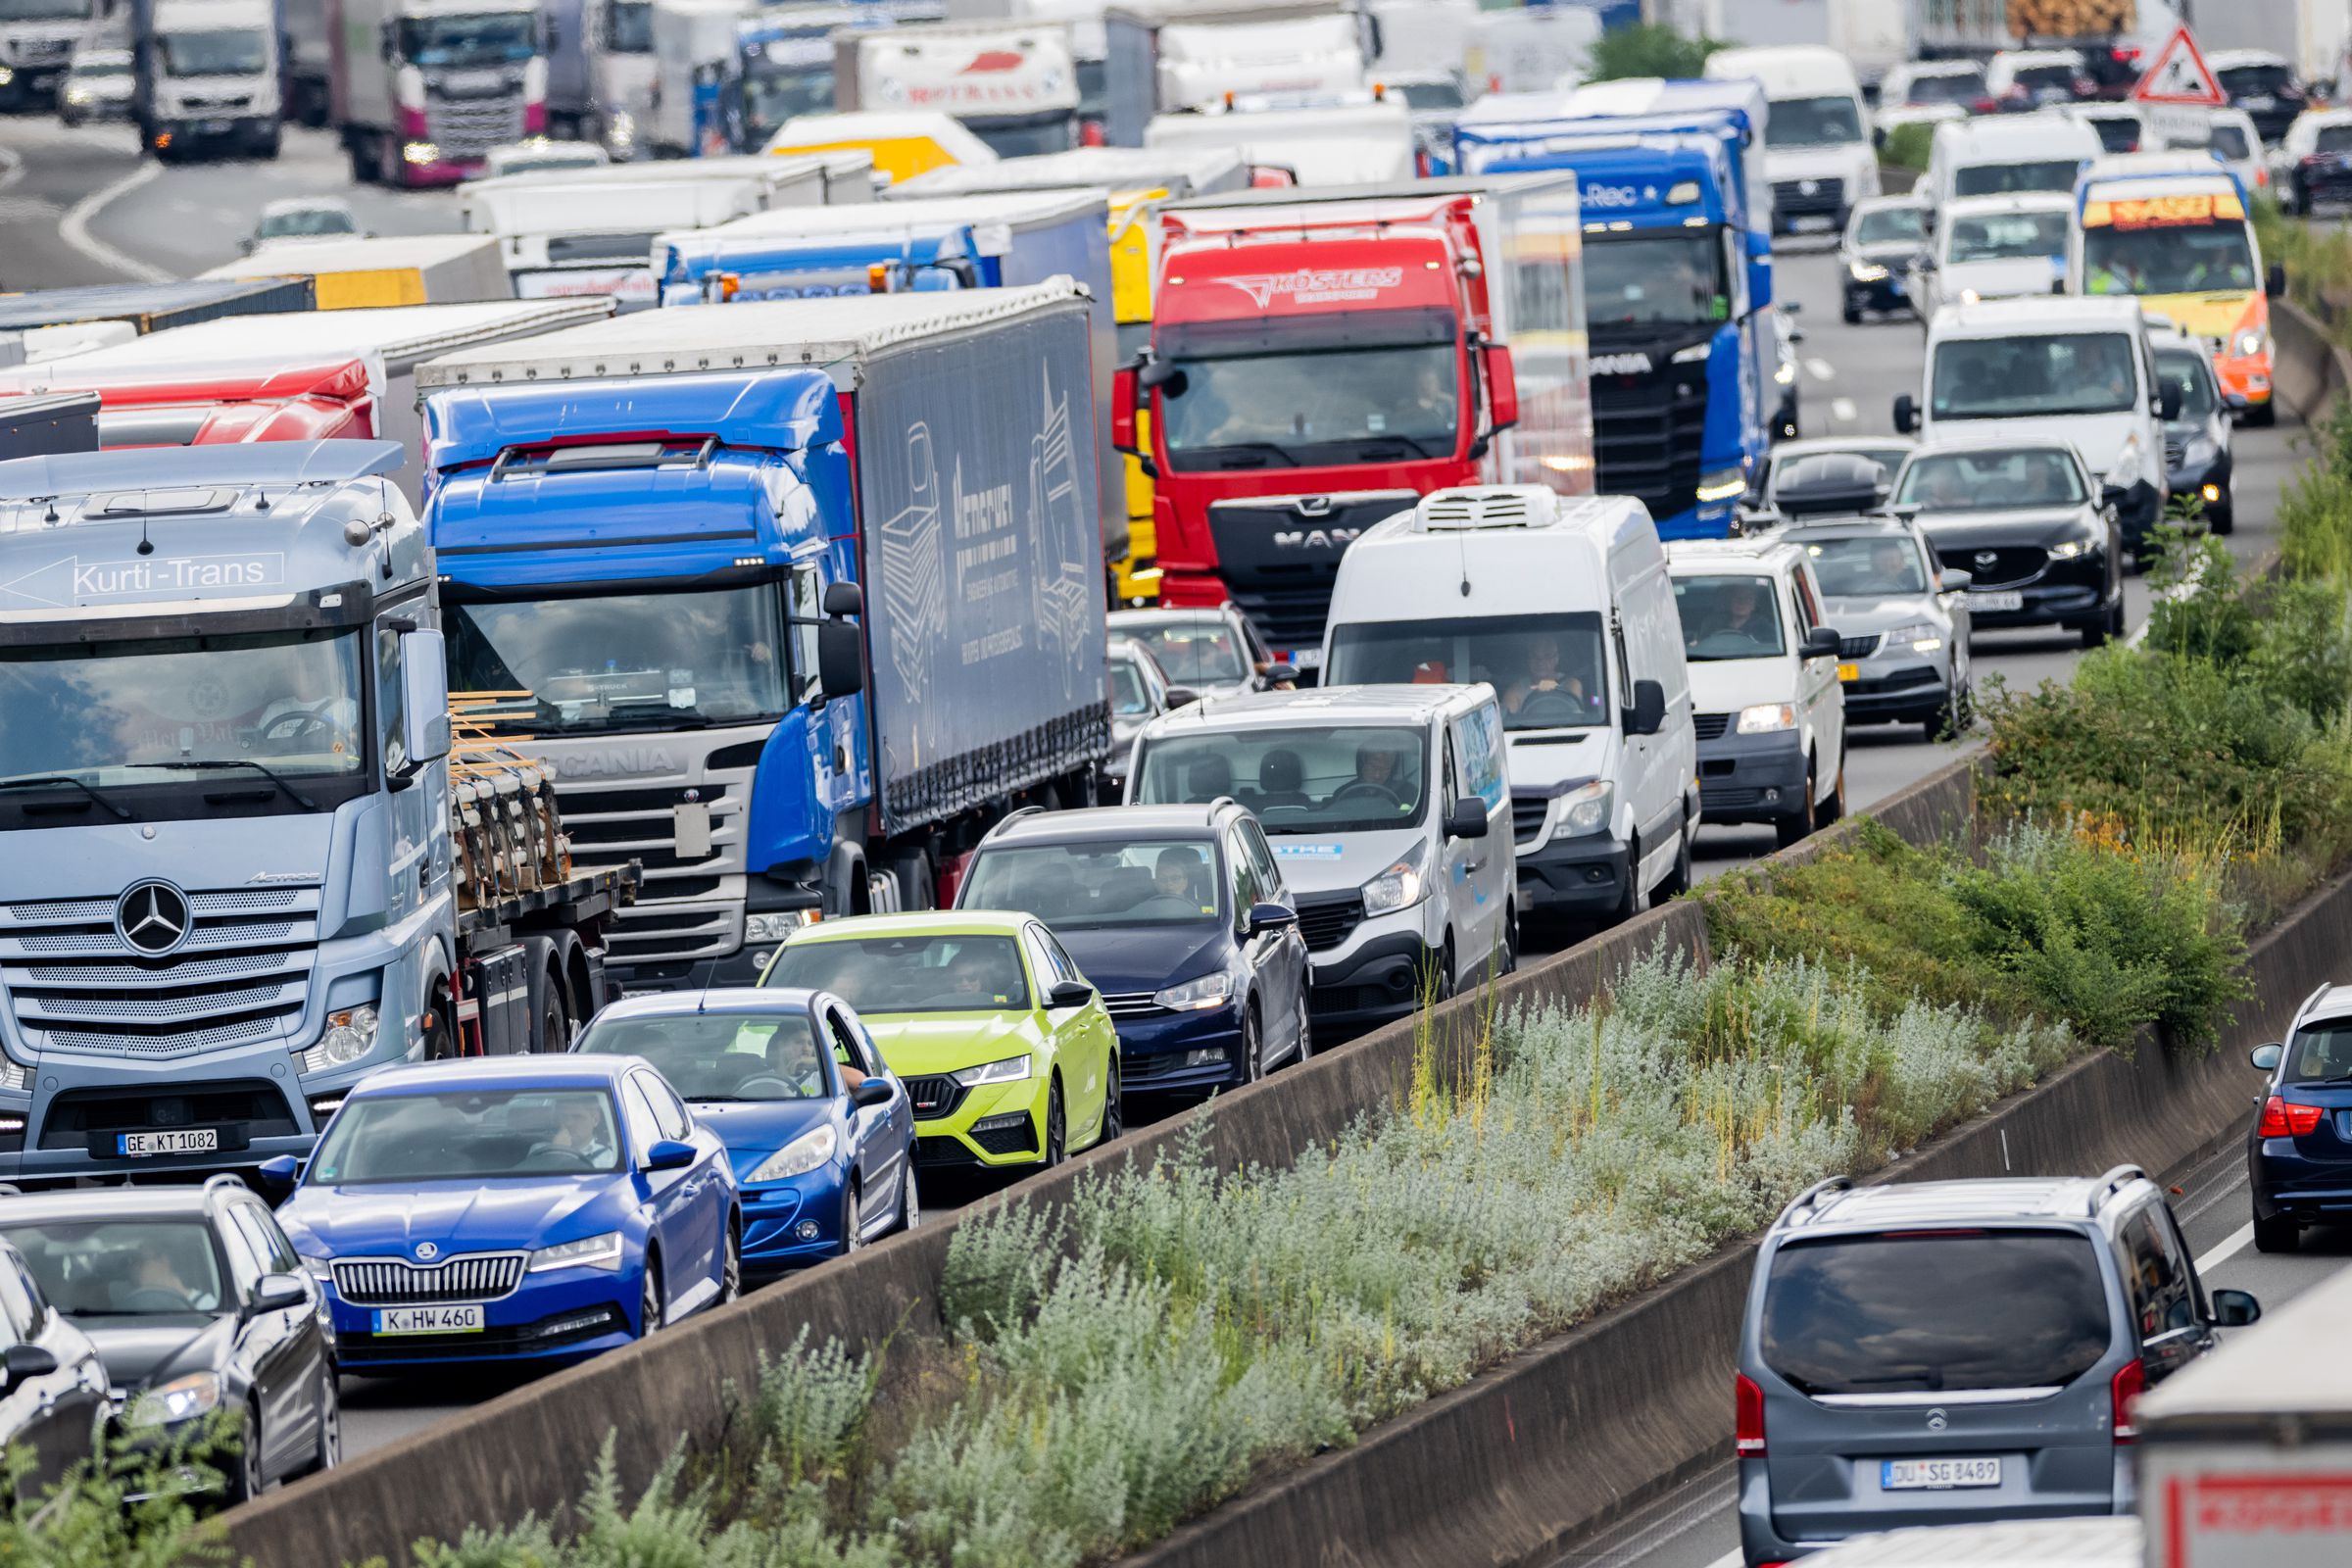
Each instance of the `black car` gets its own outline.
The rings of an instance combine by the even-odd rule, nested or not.
[[[1200,1092],[1254,1082],[1273,1066],[1311,1055],[1308,950],[1279,863],[1253,814],[1228,798],[1209,804],[1016,812],[992,830],[976,852],[957,893],[957,908],[1021,910],[1044,922],[1101,993],[1119,1036],[1120,1080],[1124,1093]]]
[[[19,1500],[33,1501],[76,1462],[88,1463],[97,1452],[109,1412],[107,1372],[91,1340],[49,1301],[42,1287],[16,1249],[0,1241],[0,1446],[27,1450],[33,1462],[18,1479]]]
[[[1859,323],[1866,313],[1910,312],[1907,275],[1926,252],[1927,206],[1907,196],[1869,199],[1856,204],[1843,234],[1838,254],[1842,294],[1842,319],[1848,324]]]
[[[2197,497],[2206,528],[2216,534],[2228,535],[2234,529],[2232,422],[2207,350],[2194,340],[2168,331],[2150,336],[2159,379],[2179,388],[2179,415],[2163,426],[2169,492],[2176,497]]]
[[[46,1299],[94,1345],[104,1367],[98,1393],[129,1436],[188,1430],[218,1408],[241,1413],[243,1436],[240,1454],[220,1457],[230,1501],[251,1497],[271,1482],[334,1466],[341,1456],[335,1346],[319,1290],[266,1204],[233,1176],[220,1173],[202,1185],[72,1190],[0,1199],[0,1236],[15,1247]]]
[[[2309,92],[2296,78],[2292,66],[2283,57],[2261,50],[2216,50],[2206,61],[2230,107],[2246,111],[2264,141],[2276,143],[2309,104]]]
[[[1970,573],[1968,606],[1974,630],[2057,624],[2079,633],[2085,647],[2095,647],[2124,632],[2123,557],[2126,543],[2115,511],[2071,445],[2063,440],[1930,444],[1915,450],[1897,476],[1889,505],[1898,515],[1916,518],[1943,566]]]

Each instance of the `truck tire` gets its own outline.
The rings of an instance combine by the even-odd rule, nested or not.
[[[580,1021],[572,1003],[571,989],[566,977],[568,956],[564,945],[552,937],[525,938],[530,955],[527,970],[530,988],[529,1010],[532,1032],[527,1048],[534,1054],[560,1054],[568,1050]]]
[[[353,184],[364,185],[373,183],[380,165],[369,136],[362,131],[346,132],[346,146],[350,164]]]
[[[891,861],[891,872],[898,884],[900,909],[907,911],[931,910],[937,906],[936,884],[928,855],[920,850],[898,854]]]

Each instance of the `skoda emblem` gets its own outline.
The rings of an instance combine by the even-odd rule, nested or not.
[[[1942,1408],[1932,1408],[1927,1412],[1926,1419],[1928,1429],[1933,1432],[1942,1432],[1947,1424],[1947,1416]]]
[[[430,1261],[439,1255],[439,1248],[429,1241],[418,1243],[415,1249],[415,1255],[420,1261]]]
[[[187,896],[170,883],[151,880],[135,884],[119,899],[116,915],[117,934],[133,951],[145,956],[155,957],[169,955],[178,949],[188,937],[192,918]]]

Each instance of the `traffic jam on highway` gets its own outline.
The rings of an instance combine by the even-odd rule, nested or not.
[[[330,135],[348,185],[256,202],[242,252],[195,277],[20,288],[0,306],[0,1432],[53,1480],[110,1430],[152,1440],[229,1413],[228,1503],[341,1462],[355,1377],[408,1390],[588,1359],[1279,1070],[1690,891],[1727,842],[1788,848],[1974,744],[1980,661],[2128,636],[2165,526],[2232,536],[2277,410],[2262,201],[2304,214],[2352,193],[2352,109],[2328,108],[2313,46],[2203,50],[2162,6],[2123,3],[1641,7],[1727,44],[1692,76],[1584,79],[1624,7],[1385,0],[1278,9],[891,0],[758,8],[741,0],[0,0],[0,106],[82,133],[122,121],[172,182]],[[1815,1188],[1762,1238],[1739,1353],[1733,1561],[2138,1563],[2135,1401],[2262,1310],[2249,1291],[2208,1284],[2163,1185],[2132,1166],[2077,1179]],[[2256,1060],[2271,1084],[2250,1132],[2252,1245],[2295,1250],[2294,1188],[2343,1153],[2352,991],[2323,991]],[[374,188],[425,192],[433,232],[368,232]],[[2000,1527],[2082,1516],[2043,1556]],[[1925,140],[1917,181],[1881,176],[1894,137]]]

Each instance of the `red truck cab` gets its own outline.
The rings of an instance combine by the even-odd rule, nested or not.
[[[97,391],[101,398],[97,436],[102,449],[225,444],[240,442],[377,436],[376,379],[366,358],[328,358],[280,369],[254,371],[170,367],[74,372],[69,361],[0,373],[0,396],[74,390]]]

